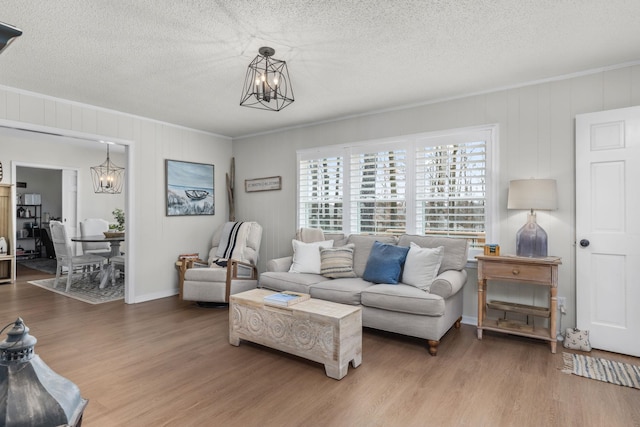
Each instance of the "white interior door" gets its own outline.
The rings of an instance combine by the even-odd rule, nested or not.
[[[640,180],[640,107],[628,108],[580,115],[576,117],[576,296],[577,328],[590,330],[590,342],[594,348],[636,356],[640,356],[640,275],[640,192],[637,187]]]
[[[67,234],[70,237],[78,236],[77,203],[78,186],[77,179],[78,174],[76,170],[63,169],[62,172],[62,221],[66,228]]]

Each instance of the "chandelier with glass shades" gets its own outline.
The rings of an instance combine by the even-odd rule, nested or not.
[[[260,47],[259,53],[249,65],[246,75],[240,105],[253,108],[275,111],[279,111],[295,101],[286,62],[272,58],[275,53],[274,49],[270,47]]]

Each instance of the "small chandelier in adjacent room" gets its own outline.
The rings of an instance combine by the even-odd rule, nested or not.
[[[107,143],[107,159],[101,164],[90,168],[93,184],[95,194],[96,193],[118,194],[122,192],[125,168],[118,166],[111,162],[109,155],[109,143]]]
[[[240,105],[248,107],[275,111],[279,111],[290,104],[294,101],[294,97],[286,62],[271,58],[275,53],[275,49],[268,47],[260,47],[259,53],[249,65],[246,75]]]

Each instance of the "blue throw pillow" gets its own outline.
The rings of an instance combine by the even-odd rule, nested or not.
[[[376,240],[369,255],[363,276],[364,280],[375,283],[397,284],[400,278],[403,266],[410,247],[404,247],[381,243]]]

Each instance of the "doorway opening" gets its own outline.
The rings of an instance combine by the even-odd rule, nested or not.
[[[26,210],[24,219],[18,220],[20,204],[16,199],[13,203],[15,213],[12,220],[16,231],[35,226],[37,217],[38,226],[53,219],[61,219],[70,229],[68,236],[79,235],[78,222],[85,218],[101,216],[114,223],[111,213],[115,208],[124,208],[126,218],[128,237],[134,235],[134,221],[132,185],[130,181],[130,167],[133,163],[133,143],[129,141],[66,130],[22,123],[0,120],[0,146],[5,157],[11,159],[11,182],[14,187],[14,194],[40,194],[40,208],[21,206]],[[126,170],[125,182],[122,194],[114,195],[94,194],[90,176],[89,168],[103,162],[106,154],[105,141],[111,142],[111,153]],[[47,253],[46,242],[36,241],[36,237],[27,230],[24,241],[14,238],[16,245],[31,251],[30,256],[39,256],[42,260],[52,255]],[[48,175],[57,186],[37,187],[35,183],[39,178],[22,179],[23,173]],[[125,274],[124,279],[125,285],[125,303],[134,303],[133,274]],[[128,265],[132,265],[133,238],[129,238],[125,258]],[[65,176],[70,171],[73,175],[73,189],[65,192]],[[45,190],[53,196],[43,197]],[[26,189],[19,186],[26,181]],[[30,223],[25,227],[23,223]]]
[[[50,220],[60,220],[62,216],[62,169],[25,166],[16,166],[16,221],[15,234],[16,278],[20,280],[21,274],[30,273],[23,266],[50,274],[55,274],[56,261],[49,226]]]

